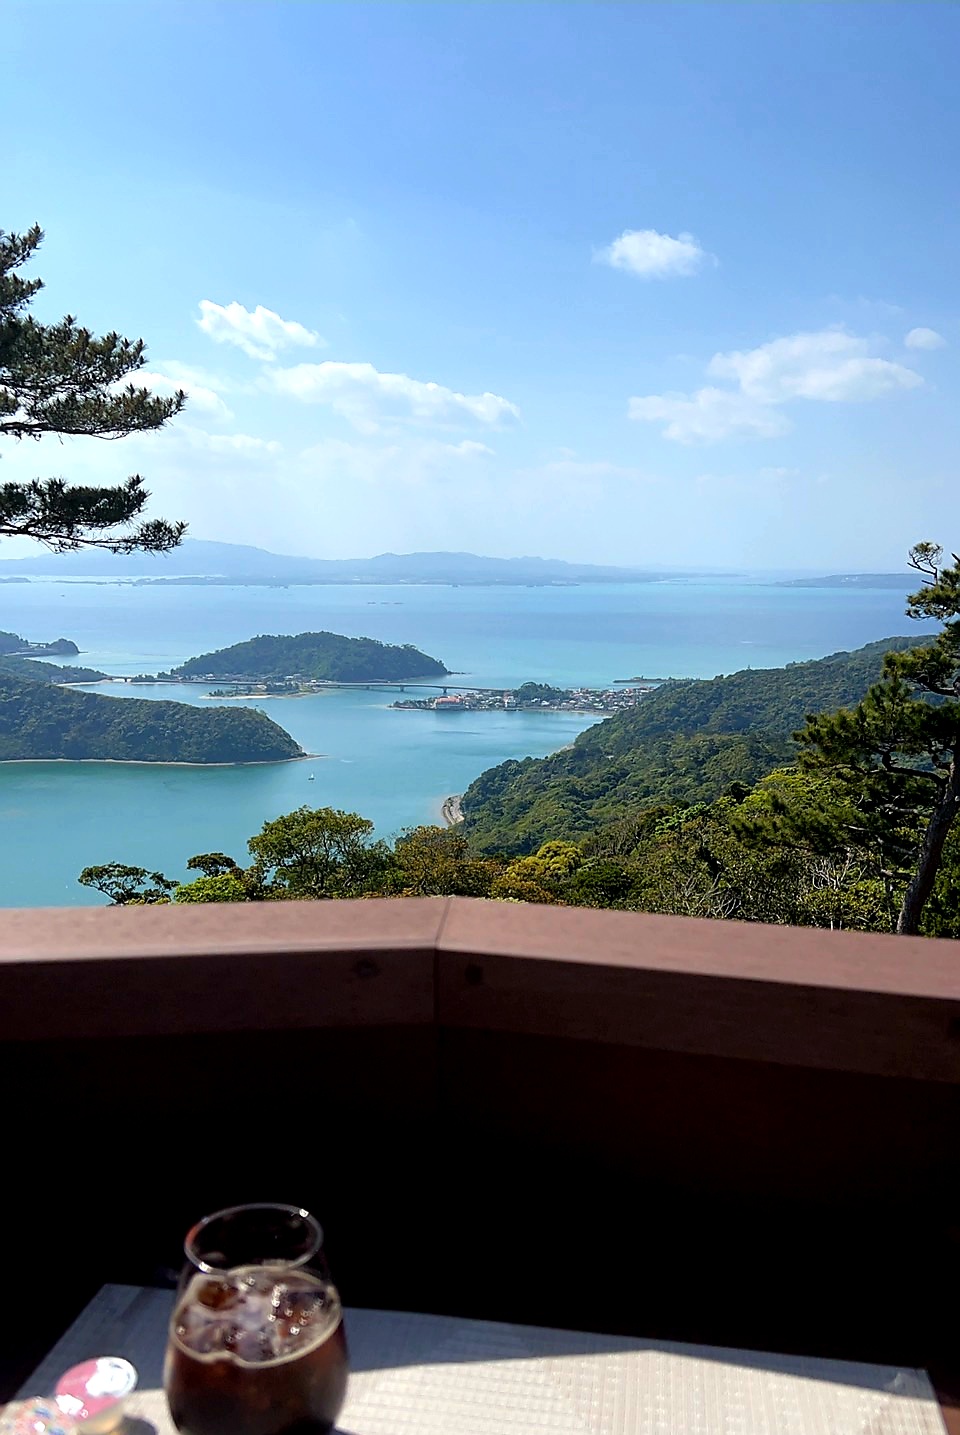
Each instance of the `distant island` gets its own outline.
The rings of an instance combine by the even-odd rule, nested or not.
[[[279,586],[321,584],[405,584],[542,586],[587,583],[640,583],[664,581],[670,575],[637,567],[582,564],[537,557],[496,558],[461,552],[385,553],[370,558],[336,559],[278,555],[253,546],[189,539],[170,553],[113,555],[105,552],[81,552],[52,555],[40,552],[29,558],[0,560],[0,582],[5,575],[134,581],[144,584],[231,585]]]
[[[69,656],[78,655],[80,651],[76,643],[62,637],[49,642],[32,642],[13,632],[0,631],[0,655],[12,655],[28,657],[48,656]]]
[[[353,638],[322,631],[291,635],[265,635],[193,658],[160,677],[170,679],[214,679],[245,683],[285,683],[294,687],[307,683],[338,682],[391,682],[446,676],[449,672],[442,662],[425,654],[412,645],[391,645],[369,638]]]
[[[852,574],[836,574],[819,577],[807,577],[780,581],[774,586],[804,588],[848,588],[896,590],[906,593],[916,587],[916,578],[906,574],[888,573],[856,573]]]
[[[87,760],[165,763],[216,764],[276,762],[305,756],[300,746],[277,723],[251,708],[198,708],[177,702],[116,698],[74,691],[45,682],[30,681],[0,670],[0,761],[53,760]]]

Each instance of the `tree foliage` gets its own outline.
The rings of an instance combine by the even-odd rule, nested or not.
[[[728,796],[709,803],[653,809],[628,832],[621,822],[595,832],[585,844],[552,839],[534,854],[512,859],[478,856],[458,830],[424,826],[402,834],[392,847],[372,839],[372,825],[359,816],[330,809],[301,809],[267,824],[248,845],[254,860],[245,868],[223,853],[198,854],[186,865],[200,876],[179,885],[160,875],[115,864],[87,870],[81,878],[118,903],[252,901],[379,896],[461,896],[843,929],[891,931],[896,914],[896,898],[877,874],[869,853],[834,842],[811,844],[786,838],[759,841],[750,826],[750,808],[765,811],[771,785],[791,789],[791,802],[817,804],[823,780],[794,769],[774,774],[740,801]],[[925,918],[924,932],[943,936],[960,936],[960,840],[949,844]],[[108,873],[107,881],[90,882],[89,873]]]
[[[247,844],[254,861],[259,886],[267,895],[297,898],[321,898],[364,894],[384,866],[385,846],[369,842],[374,824],[357,814],[327,807],[316,809],[303,806],[266,824]]]
[[[49,434],[117,439],[130,434],[159,429],[182,409],[186,397],[181,391],[166,399],[126,380],[145,364],[144,340],[130,340],[113,331],[99,338],[69,315],[54,324],[42,324],[27,311],[43,284],[39,278],[25,279],[19,272],[33,257],[44,236],[38,225],[23,234],[0,232],[0,435],[20,440]],[[59,552],[94,546],[116,553],[167,551],[180,543],[186,524],[142,517],[150,496],[140,475],[133,475],[117,486],[73,485],[58,477],[0,484],[0,535],[34,537]]]
[[[489,894],[491,880],[496,868],[489,862],[475,856],[459,827],[446,828],[422,825],[405,832],[396,841],[393,851],[394,887],[398,894],[414,896],[485,896]]]
[[[202,876],[187,884],[180,884],[175,887],[172,898],[173,902],[178,904],[197,903],[244,902],[250,899],[250,891],[240,876],[231,871]]]
[[[935,640],[925,646],[886,655],[882,677],[853,708],[810,718],[797,737],[802,745],[801,762],[806,768],[831,772],[854,813],[850,826],[857,835],[865,828],[875,842],[886,847],[888,878],[905,880],[896,930],[908,934],[920,932],[924,908],[934,890],[951,829],[960,812],[960,558],[954,555],[953,566],[941,567],[942,549],[928,541],[912,548],[909,562],[923,576],[923,587],[908,599],[910,616],[937,619],[945,624]]]
[[[85,867],[78,878],[80,883],[100,892],[115,905],[149,905],[168,902],[177,884],[158,872],[150,872],[142,867],[113,862],[105,864]]]

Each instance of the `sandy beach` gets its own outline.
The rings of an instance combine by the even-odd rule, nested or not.
[[[450,795],[444,799],[441,808],[441,815],[444,825],[448,827],[455,826],[463,820],[460,795]]]

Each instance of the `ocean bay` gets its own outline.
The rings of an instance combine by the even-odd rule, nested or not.
[[[6,587],[1,625],[33,639],[73,638],[82,650],[77,662],[123,676],[166,669],[190,657],[264,632],[291,633],[317,628],[414,644],[481,686],[515,686],[526,679],[602,686],[637,674],[697,677],[815,657],[893,634],[924,630],[903,617],[903,599],[896,591],[784,588],[739,580],[532,588],[323,586],[283,588],[175,586],[41,582]],[[305,802],[362,811],[387,838],[413,823],[436,820],[443,796],[460,791],[483,769],[510,757],[541,756],[570,742],[592,719],[573,714],[495,713],[444,715],[390,711],[391,695],[374,691],[332,691],[316,697],[251,700],[317,756],[309,761],[264,766],[204,768],[88,763],[0,764],[0,809],[7,836],[0,905],[61,905],[100,901],[75,883],[87,863],[122,860],[181,876],[186,856],[218,848],[243,860],[246,840],[264,821]],[[207,703],[203,685],[137,686],[95,691]]]

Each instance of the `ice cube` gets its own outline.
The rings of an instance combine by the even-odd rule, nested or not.
[[[201,1355],[218,1353],[224,1351],[226,1333],[232,1328],[226,1323],[214,1320],[197,1323],[185,1329],[184,1334],[180,1335],[181,1342],[194,1353]]]
[[[263,1329],[245,1331],[235,1345],[234,1352],[239,1359],[251,1364],[262,1363],[273,1359],[278,1352],[274,1347],[274,1343],[267,1331]]]
[[[241,1293],[232,1279],[225,1277],[211,1277],[200,1283],[194,1294],[194,1300],[200,1305],[214,1311],[226,1310],[238,1304],[242,1299]]]

